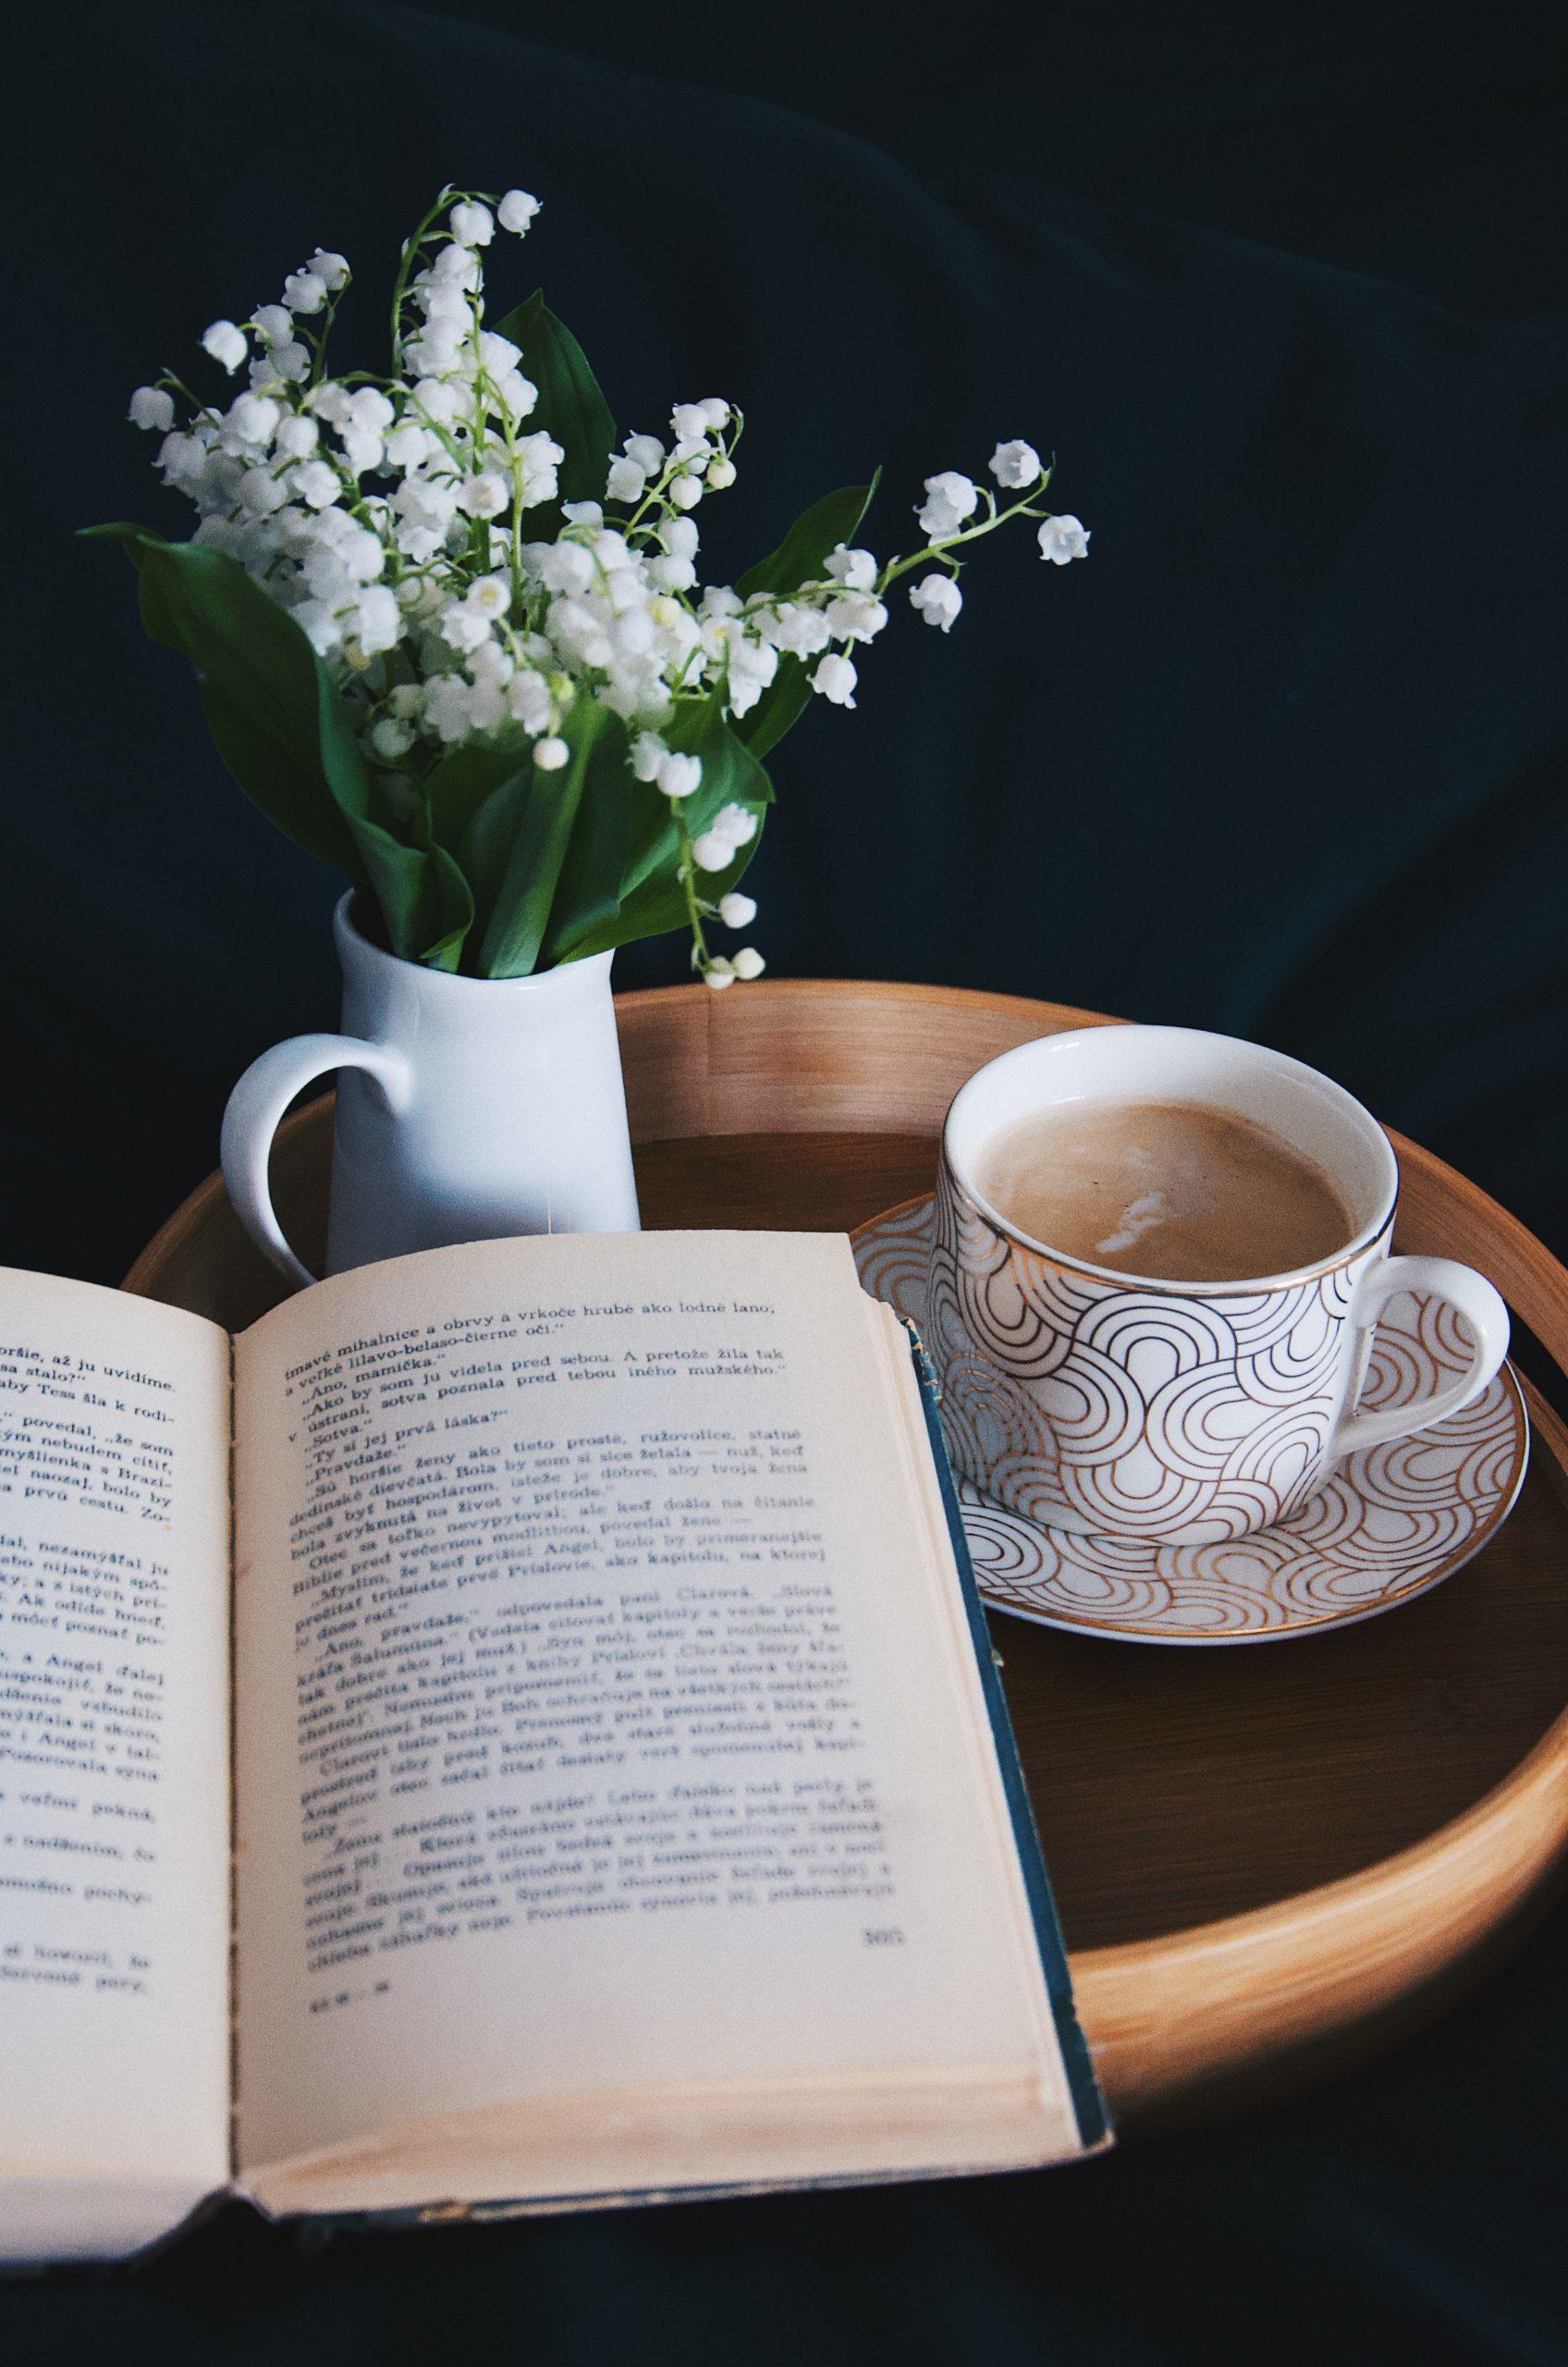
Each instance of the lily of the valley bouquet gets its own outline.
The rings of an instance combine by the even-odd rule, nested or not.
[[[485,326],[483,259],[497,229],[523,236],[539,208],[520,190],[496,200],[447,189],[405,247],[392,296],[390,375],[327,374],[327,337],[350,274],[342,256],[320,251],[247,321],[217,320],[201,340],[209,358],[241,385],[227,403],[200,400],[173,373],[134,393],[130,419],[160,435],[163,481],[191,498],[201,521],[187,543],[123,524],[92,530],[121,540],[137,565],[146,630],[192,660],[215,744],[241,789],[299,843],[346,871],[379,911],[391,950],[408,960],[484,977],[516,977],[669,929],[690,927],[694,968],[715,987],[761,973],[756,949],[716,951],[714,928],[745,932],[756,907],[738,889],[773,793],[762,762],[813,696],[853,706],[857,652],[885,628],[890,589],[906,577],[916,612],[945,633],[961,610],[961,552],[1011,517],[1037,520],[1041,555],[1060,566],[1086,552],[1079,521],[1046,510],[1049,470],[1027,441],[1002,442],[989,463],[996,492],[953,472],[929,477],[916,512],[921,547],[883,563],[855,540],[876,482],[827,495],[734,587],[699,584],[699,506],[734,484],[741,413],[722,398],[678,404],[666,436],[618,431],[579,345],[536,293],[495,327]]]

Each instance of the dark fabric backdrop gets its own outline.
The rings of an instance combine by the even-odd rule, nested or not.
[[[1562,18],[1469,1],[1294,13],[1118,4],[1044,8],[1023,25],[974,7],[504,6],[423,10],[358,0],[266,8],[35,11],[12,81],[6,702],[13,721],[0,951],[8,988],[0,1257],[109,1281],[212,1160],[227,1086],[266,1042],[335,1017],[325,919],[337,885],[247,808],[210,753],[185,669],[141,641],[123,559],[68,539],[79,522],[124,514],[185,531],[122,408],[163,362],[189,367],[204,322],[268,298],[317,241],[348,251],[367,288],[345,322],[371,362],[395,243],[441,181],[532,188],[547,202],[524,254],[496,250],[496,299],[544,285],[590,350],[623,423],[659,427],[672,400],[722,392],[749,413],[740,488],[702,516],[716,569],[740,568],[816,492],[887,464],[871,540],[898,547],[925,473],[981,467],[998,435],[1059,450],[1058,498],[1094,529],[1087,566],[1043,571],[1023,536],[978,554],[950,642],[902,616],[864,664],[859,711],[809,716],[776,762],[780,807],[751,880],[776,971],[954,981],[1248,1033],[1312,1060],[1479,1178],[1568,1252],[1564,495],[1568,488]],[[1250,2357],[1557,2361],[1568,2357],[1560,2251],[1568,1928],[1561,1915],[1514,1968],[1417,2046],[1305,2103],[1068,2175],[334,2244],[316,2254],[235,2213],[134,2275],[66,2277],[0,2293],[0,2349],[22,2361],[89,2356],[137,2336],[172,2361],[631,2358],[1152,2361]],[[669,945],[623,958],[623,984],[680,975]]]

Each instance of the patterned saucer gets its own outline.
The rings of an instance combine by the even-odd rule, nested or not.
[[[1194,1546],[1069,1533],[1029,1522],[960,1478],[958,1490],[978,1587],[989,1605],[1035,1622],[1103,1637],[1174,1645],[1221,1645],[1282,1639],[1377,1616],[1432,1588],[1478,1552],[1508,1515],[1523,1484],[1528,1450],[1528,1420],[1516,1378],[1506,1365],[1476,1402],[1429,1430],[1347,1457],[1317,1495],[1281,1523],[1239,1540]],[[1408,1293],[1389,1302],[1381,1315],[1361,1404],[1367,1408],[1396,1405],[1429,1392],[1437,1377],[1464,1367],[1465,1351],[1448,1336],[1440,1302]],[[852,1242],[864,1287],[918,1327],[924,1322],[933,1204],[927,1195],[888,1210],[856,1231]]]

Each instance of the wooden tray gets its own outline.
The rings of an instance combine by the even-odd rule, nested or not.
[[[1053,1632],[998,1615],[992,1626],[1070,1947],[1080,2009],[1112,2108],[1123,2128],[1191,2122],[1310,2083],[1429,2017],[1521,1937],[1548,1898],[1568,1839],[1568,1431],[1531,1391],[1535,1440],[1529,1479],[1512,1520],[1478,1559],[1432,1593],[1383,1619],[1266,1650],[1178,1654]],[[648,1224],[847,1229],[930,1184],[946,1103],[974,1068],[1015,1043],[1099,1016],[1022,999],[910,987],[826,982],[753,986],[721,997],[700,986],[630,995],[618,1004],[644,1217]],[[1568,1366],[1568,1275],[1517,1222],[1448,1167],[1396,1136],[1404,1182],[1398,1245],[1463,1257],[1490,1274],[1559,1368]],[[242,1326],[281,1295],[279,1282],[242,1235],[214,1175],[187,1201],[136,1262],[125,1287]],[[321,1257],[332,1109],[325,1098],[295,1114],[278,1135],[273,1174],[279,1214],[308,1262]]]

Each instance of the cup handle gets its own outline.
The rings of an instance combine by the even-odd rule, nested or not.
[[[1374,1331],[1383,1305],[1405,1290],[1442,1298],[1465,1319],[1474,1340],[1469,1369],[1415,1404],[1365,1413],[1349,1404],[1341,1414],[1328,1450],[1330,1460],[1429,1429],[1472,1402],[1489,1383],[1501,1366],[1509,1345],[1510,1319],[1506,1305],[1494,1286],[1476,1271],[1448,1258],[1400,1255],[1384,1259],[1363,1270],[1352,1304],[1350,1321],[1358,1331]]]
[[[274,1265],[297,1289],[316,1281],[287,1242],[273,1207],[268,1173],[271,1147],[277,1125],[294,1097],[311,1081],[337,1068],[353,1066],[370,1073],[394,1112],[407,1107],[412,1081],[409,1064],[403,1055],[380,1043],[337,1034],[315,1033],[288,1039],[260,1056],[239,1079],[227,1105],[221,1134],[221,1165],[230,1200],[246,1232]]]

